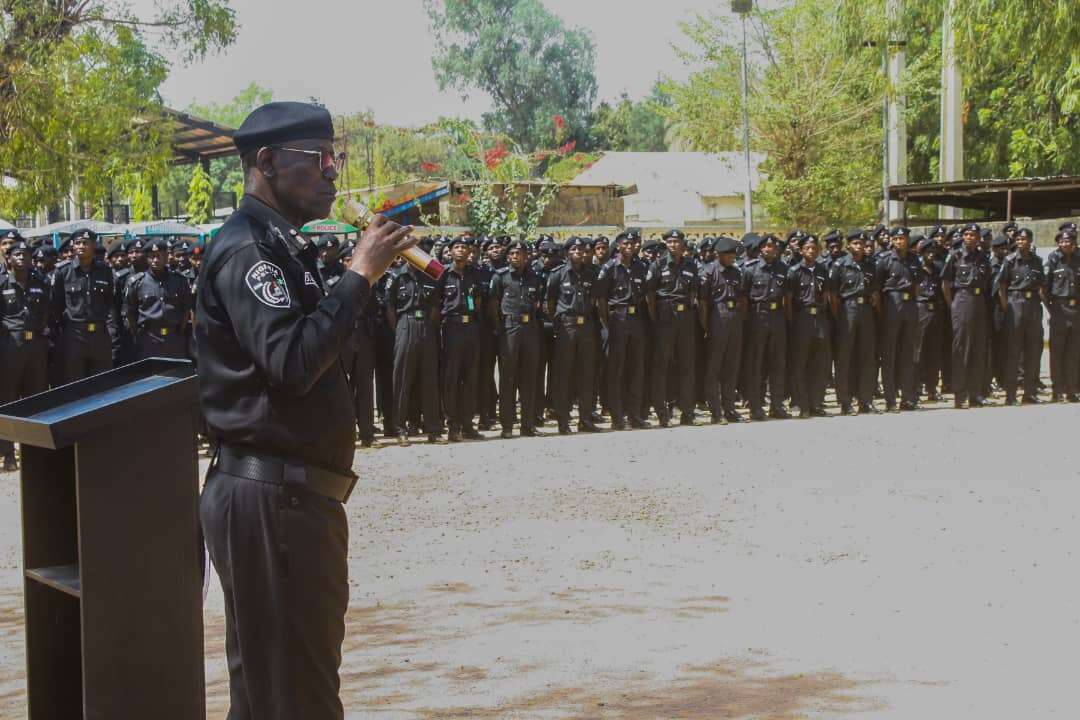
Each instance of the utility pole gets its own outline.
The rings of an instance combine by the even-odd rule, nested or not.
[[[748,14],[753,11],[753,0],[732,0],[732,10],[740,15],[742,28],[742,75],[741,79],[744,169],[744,232],[749,233],[753,230],[752,203],[751,160],[749,136],[748,93],[748,51],[746,23]]]
[[[903,76],[906,70],[906,41],[900,33],[902,0],[887,0],[888,41],[886,47],[886,77],[887,81],[886,98],[886,151],[885,224],[902,214],[900,203],[888,200],[888,186],[907,183],[906,97],[902,91]]]
[[[964,146],[962,113],[963,91],[962,79],[956,62],[955,35],[953,16],[956,0],[949,0],[946,6],[943,23],[940,142],[939,181],[944,182],[956,181],[964,179]],[[961,208],[939,206],[939,217],[946,219],[959,219],[963,217]]]
[[[365,116],[364,122],[365,128],[365,145],[366,165],[368,184],[368,188],[371,189],[375,187],[374,174],[374,138],[376,130],[373,114],[370,113]]]

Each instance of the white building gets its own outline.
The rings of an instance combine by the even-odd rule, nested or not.
[[[591,167],[575,178],[571,184],[637,186],[637,193],[625,197],[625,225],[649,228],[699,228],[703,230],[730,231],[741,230],[743,226],[743,211],[744,165],[742,152],[707,153],[697,152],[607,152]],[[756,191],[760,178],[759,168],[765,156],[754,152],[751,156],[752,169],[751,186]]]

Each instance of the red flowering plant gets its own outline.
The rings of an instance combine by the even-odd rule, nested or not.
[[[442,166],[438,163],[427,161],[422,161],[420,165],[421,172],[428,175],[436,173],[442,170]]]

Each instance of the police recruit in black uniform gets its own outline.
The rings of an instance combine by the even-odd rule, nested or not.
[[[230,720],[340,719],[345,716],[339,696],[339,670],[348,596],[348,529],[344,508],[356,480],[352,467],[356,436],[355,411],[341,358],[372,288],[400,252],[414,244],[410,230],[377,216],[365,232],[343,276],[328,293],[319,274],[315,245],[298,230],[307,222],[327,216],[333,202],[339,157],[334,154],[332,118],[324,108],[300,103],[272,103],[256,109],[234,134],[245,172],[245,195],[238,209],[223,226],[203,261],[196,301],[196,340],[202,406],[215,452],[199,506],[206,543],[225,595],[226,645],[230,675]]]

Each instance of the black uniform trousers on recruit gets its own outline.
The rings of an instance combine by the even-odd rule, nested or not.
[[[1080,388],[1080,303],[1074,299],[1062,298],[1052,298],[1049,322],[1050,367],[1054,394],[1062,396],[1077,393]]]
[[[45,391],[49,388],[47,367],[48,359],[48,344],[43,334],[35,333],[32,340],[16,339],[9,333],[0,338],[0,404],[10,402]],[[15,449],[12,441],[0,441],[0,455],[11,455]]]
[[[540,326],[540,353],[536,371],[534,407],[537,421],[542,424],[545,409],[554,408],[553,397],[553,372],[555,337],[554,327],[545,323]]]
[[[429,317],[419,318],[405,315],[398,316],[393,351],[393,398],[392,417],[397,424],[396,433],[401,434],[407,432],[407,421],[414,398],[418,399],[422,406],[424,430],[430,435],[440,431],[441,423],[438,386],[434,381],[438,378],[439,361],[437,327]],[[429,386],[425,388],[425,380]]]
[[[677,402],[683,418],[692,418],[695,408],[695,394],[696,324],[693,308],[689,302],[658,299],[656,305],[657,316],[655,326],[654,359],[652,371],[652,396],[659,419],[670,420],[668,384],[670,368],[674,365],[674,380],[677,384]],[[683,308],[680,312],[677,308],[680,304]]]
[[[497,390],[495,380],[495,368],[498,357],[498,343],[494,327],[490,320],[485,317],[479,321],[478,369],[476,407],[482,420],[489,421],[495,421],[497,407]]]
[[[180,328],[175,326],[167,327],[149,327],[137,330],[138,358],[142,359],[153,357],[184,359],[188,357],[187,338]]]
[[[942,370],[948,314],[944,303],[939,301],[918,303],[918,314],[920,333],[917,345],[917,373],[916,381],[929,393],[937,391]]]
[[[442,326],[442,380],[443,411],[446,415],[450,430],[472,429],[477,393],[479,330],[479,324],[475,322],[462,323],[449,318]]]
[[[889,291],[882,294],[882,377],[885,399],[888,406],[895,405],[898,393],[904,402],[914,404],[918,397],[915,386],[915,370],[916,348],[919,333],[917,304],[909,291]],[[910,298],[905,301],[904,294]]]
[[[837,399],[842,406],[852,403],[852,385],[856,397],[861,405],[872,404],[877,372],[876,351],[876,333],[874,312],[867,298],[852,297],[847,299],[841,299],[835,330],[836,343],[835,350],[835,379]]]
[[[996,379],[1000,387],[1004,388],[1006,382],[1005,377],[1008,349],[1008,339],[1006,313],[1001,307],[996,297],[992,300],[987,301],[990,306],[988,312],[987,339],[988,346],[987,353],[989,364],[984,364],[983,377],[983,390],[981,394],[989,395],[991,390],[991,380]]]
[[[792,324],[791,353],[792,362],[789,371],[793,401],[802,411],[821,410],[824,406],[825,388],[831,363],[831,329],[827,311],[824,307],[805,307],[795,311]]]
[[[395,419],[395,397],[393,379],[395,359],[396,333],[390,329],[388,323],[380,320],[376,325],[374,333],[375,387],[377,405],[381,416],[383,433],[388,436],[394,434],[396,430]],[[435,374],[430,377],[437,378],[437,368]]]
[[[69,383],[112,369],[112,356],[111,339],[104,323],[96,323],[94,331],[90,331],[87,324],[68,321],[62,331],[58,344],[61,367],[60,375],[62,383]]]
[[[1004,385],[1007,398],[1011,399],[1016,397],[1021,358],[1023,363],[1024,398],[1033,398],[1037,397],[1042,351],[1042,307],[1038,289],[1023,291],[1009,291],[1005,318],[1005,330],[1007,341],[1007,352],[1004,373]]]
[[[709,319],[709,334],[705,356],[704,387],[705,399],[713,416],[717,417],[735,412],[735,392],[738,381],[743,343],[743,316],[737,307],[731,307],[725,302],[713,304]]]
[[[606,370],[607,403],[613,422],[628,418],[637,421],[643,421],[647,415],[643,394],[646,330],[640,308],[635,308],[632,315],[628,307],[611,307],[608,316],[608,338],[609,352]]]
[[[341,357],[351,389],[358,430],[358,437],[362,440],[374,440],[375,435],[374,418],[375,399],[374,394],[375,360],[375,350],[373,336],[364,320],[360,320],[355,328],[353,337],[342,353]]]
[[[767,372],[770,390],[770,405],[773,410],[781,409],[785,395],[787,348],[787,321],[779,301],[771,302],[751,303],[748,346],[749,354],[745,359],[747,366],[744,389],[751,411],[757,413],[762,412],[764,401],[763,373]]]
[[[200,518],[208,550],[221,581],[225,602],[227,659],[230,672],[230,720],[339,720],[345,716],[339,697],[339,672],[348,598],[348,524],[341,503],[302,490],[235,477],[211,467],[200,501]]]
[[[511,430],[514,424],[516,399],[520,394],[521,410],[521,429],[532,429],[535,424],[535,409],[533,404],[536,397],[534,386],[540,349],[540,333],[539,324],[533,315],[526,324],[517,319],[505,318],[503,330],[498,337],[499,359],[499,418],[503,430]]]
[[[953,334],[952,358],[954,398],[958,401],[963,401],[972,396],[979,396],[983,393],[986,367],[986,354],[988,338],[989,310],[984,296],[968,289],[956,288],[951,306]]]
[[[588,415],[595,409],[591,405],[594,379],[596,344],[596,334],[590,319],[585,318],[583,324],[578,324],[579,316],[563,314],[556,319],[557,328],[552,369],[552,391],[555,412],[561,422],[568,422],[572,403],[576,399],[580,419],[588,420]]]

